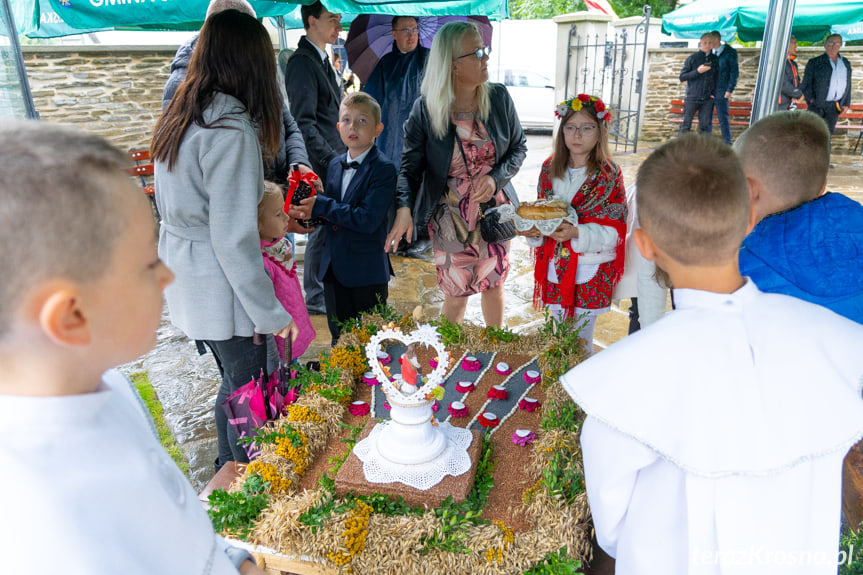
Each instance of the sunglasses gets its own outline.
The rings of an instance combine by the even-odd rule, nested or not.
[[[485,46],[475,51],[465,54],[456,58],[458,60],[472,56],[475,56],[479,61],[484,57],[488,57],[491,51],[491,47]]]

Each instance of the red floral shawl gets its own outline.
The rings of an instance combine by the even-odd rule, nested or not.
[[[616,229],[618,233],[616,252],[611,278],[612,288],[622,277],[625,258],[626,216],[626,196],[622,173],[618,166],[609,160],[605,166],[588,176],[572,200],[571,204],[578,214],[579,223],[596,223]],[[579,254],[571,253],[557,258],[557,268],[561,298],[560,302],[566,313],[566,317],[572,317],[577,303],[575,280]],[[548,289],[547,268],[550,262],[554,262],[557,242],[548,236],[541,247],[534,249],[535,271],[534,304],[539,308],[543,303]],[[541,200],[553,196],[552,179],[550,172],[551,156],[542,165],[538,186],[538,196]]]

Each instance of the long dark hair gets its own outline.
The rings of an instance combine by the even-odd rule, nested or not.
[[[276,82],[276,71],[273,45],[263,25],[250,16],[235,10],[227,10],[211,16],[205,21],[190,61],[186,78],[157,122],[151,144],[151,154],[154,159],[168,164],[168,169],[172,170],[178,157],[180,142],[192,123],[205,128],[218,127],[206,123],[203,118],[204,112],[212,102],[216,92],[226,93],[240,100],[246,107],[257,129],[264,155],[269,160],[278,152],[281,123],[281,102]]]

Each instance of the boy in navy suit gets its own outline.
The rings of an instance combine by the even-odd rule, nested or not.
[[[328,229],[318,277],[323,281],[328,323],[334,346],[339,338],[341,323],[373,308],[378,302],[385,303],[388,295],[388,283],[392,270],[384,245],[387,231],[387,211],[394,199],[398,169],[378,151],[374,140],[382,131],[380,107],[374,98],[365,93],[357,92],[346,95],[340,106],[338,128],[342,140],[349,151],[337,157],[329,164],[324,195],[314,196],[291,208],[289,215],[299,219],[324,217]]]

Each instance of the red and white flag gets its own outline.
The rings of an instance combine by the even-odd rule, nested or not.
[[[612,18],[617,19],[618,17],[611,6],[607,0],[585,0],[586,7],[588,12],[597,12],[605,14],[612,16]]]

